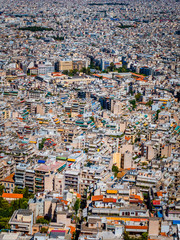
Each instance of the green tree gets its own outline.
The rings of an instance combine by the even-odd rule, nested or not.
[[[10,226],[8,224],[10,218],[8,217],[0,217],[0,229],[10,229]]]
[[[48,232],[48,228],[42,227],[40,231],[42,233],[47,233]]]
[[[76,69],[72,69],[74,70],[70,70],[68,73],[69,76],[73,76],[77,74],[78,70]]]
[[[146,104],[146,106],[147,106],[151,107],[153,103],[153,100],[150,99]]]
[[[47,224],[49,224],[49,221],[48,220],[43,218],[40,218],[36,220],[36,223]]]
[[[141,93],[137,93],[135,96],[136,101],[139,101],[141,97],[142,94]]]
[[[90,118],[94,123],[95,121],[93,116],[92,116]]]
[[[0,196],[2,196],[4,189],[5,188],[4,185],[0,185]]]
[[[146,233],[142,233],[141,240],[147,240],[148,238],[148,233],[144,232]]]
[[[114,71],[115,69],[115,64],[112,62],[111,61],[109,68],[110,71]]]
[[[129,101],[129,102],[132,106],[133,111],[136,107],[136,100],[134,99],[132,100]]]
[[[68,70],[64,70],[62,73],[66,75],[68,75]]]
[[[0,198],[0,209],[4,209],[2,210],[7,209],[9,208],[9,204],[7,200],[6,200],[1,197]]]
[[[81,72],[86,73],[84,74],[90,75],[90,68],[89,67],[87,68],[83,67],[80,71]]]
[[[23,196],[24,198],[28,198],[29,196],[29,192],[28,187],[25,187],[23,190]]]
[[[46,138],[43,138],[41,142],[40,144],[39,142],[39,150],[42,150],[44,146],[44,144],[46,140]]]
[[[80,207],[80,199],[77,198],[73,208],[75,210],[76,216]]]
[[[125,66],[118,68],[118,72],[121,73],[125,72],[129,72],[129,71],[126,66]]]
[[[116,178],[119,171],[118,167],[115,165],[113,165],[112,168],[112,172],[114,172],[114,175]]]
[[[78,233],[74,232],[73,231],[72,240],[76,240],[77,234]]]
[[[15,186],[13,193],[22,194],[23,194],[23,189],[19,189],[17,188],[19,187]]]
[[[160,111],[159,108],[156,112],[155,120],[157,121],[159,116]]]

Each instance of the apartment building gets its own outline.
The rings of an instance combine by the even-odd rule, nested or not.
[[[73,62],[70,60],[63,60],[59,62],[59,71],[65,71],[65,70],[69,71],[73,69]]]
[[[73,69],[76,69],[80,71],[82,68],[87,68],[87,64],[85,60],[73,60]]]
[[[42,164],[39,166],[35,168],[35,191],[37,192],[50,191],[54,189],[53,184],[54,186],[54,179],[55,173],[60,172],[65,168],[66,164],[67,163],[62,161],[54,162],[49,161],[45,164]]]
[[[0,163],[0,180],[3,179],[13,173],[14,173],[15,169],[15,162],[13,161],[8,161],[8,159],[4,159],[4,160],[2,159]]]
[[[19,188],[20,189],[24,189],[22,188],[28,187],[28,189],[30,193],[34,193],[35,189],[34,179],[35,177],[35,173],[33,169],[27,164],[19,163],[19,165],[17,165],[15,175],[15,186]]]
[[[53,67],[52,63],[48,62],[43,63],[45,64],[39,64],[38,67],[38,74],[46,74],[54,72],[54,65]]]
[[[95,185],[93,184],[97,181],[94,178],[95,174],[95,170],[86,168],[85,168],[81,171],[80,178],[80,188],[79,192],[82,196],[85,192],[85,189],[86,191],[89,187],[90,186]]]
[[[80,171],[72,170],[66,170],[64,174],[65,178],[65,189],[73,189],[74,191],[79,193],[80,187]]]
[[[4,186],[5,192],[9,193],[13,193],[15,186],[14,176],[15,174],[13,173],[11,174],[0,181],[0,183]]]
[[[9,221],[9,224],[12,232],[19,232],[25,234],[32,234],[33,218],[33,214],[31,210],[25,209],[18,209],[20,210],[15,210]]]

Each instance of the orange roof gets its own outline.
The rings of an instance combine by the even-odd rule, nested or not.
[[[33,68],[28,68],[32,70],[33,69],[39,69],[36,67],[31,67]]]
[[[157,194],[158,198],[160,196],[162,196],[162,192],[157,192]]]
[[[9,182],[14,183],[14,177],[15,173],[11,174],[0,181],[3,182]]]
[[[3,193],[2,196],[4,198],[10,198],[19,199],[23,198],[23,194],[11,193]]]
[[[68,203],[68,201],[61,199],[61,202],[65,203],[66,206]]]
[[[138,102],[138,104],[146,104],[148,102]]]
[[[97,77],[101,77],[101,75],[97,74],[92,74],[92,75]]]
[[[140,78],[135,79],[138,81],[148,82],[147,81],[147,80]]]
[[[140,196],[135,194],[136,195],[130,195],[130,198],[134,198],[140,200],[141,200],[141,197]]]
[[[138,77],[144,79],[144,76],[142,75],[137,74],[133,73],[131,73],[133,76]]]
[[[116,77],[120,78],[124,78],[122,76],[118,75],[116,75]]]
[[[81,200],[81,196],[78,192],[77,194],[77,198],[80,198]]]
[[[77,229],[73,226],[68,226],[70,227],[70,231],[72,235],[76,230]]]
[[[130,221],[139,222],[144,221],[148,221],[148,219],[134,218],[130,218]]]
[[[94,201],[102,201],[103,199],[103,195],[98,195],[96,196],[92,196],[91,200]]]
[[[104,198],[103,201],[105,203],[116,202],[116,199],[112,198]]]
[[[125,136],[125,140],[130,140],[131,138],[132,137]]]
[[[121,171],[119,172],[118,172],[117,176],[118,178],[122,178],[126,173],[128,171]]]
[[[164,232],[161,232],[161,236],[166,236],[168,235]]]
[[[146,226],[138,226],[132,225],[134,226],[126,225],[125,228],[130,229],[148,229],[148,227]]]

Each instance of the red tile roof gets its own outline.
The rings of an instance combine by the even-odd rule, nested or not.
[[[132,225],[134,226],[126,225],[125,228],[128,229],[148,229],[148,227],[146,226],[136,226]]]
[[[23,198],[23,194],[9,193],[3,193],[2,196],[4,198],[10,198],[19,199]]]
[[[110,203],[111,202],[116,203],[116,199],[112,198],[104,198],[103,201],[105,203]]]
[[[161,201],[159,200],[153,200],[153,205],[161,205]]]
[[[9,182],[14,183],[14,177],[15,173],[11,174],[0,181],[3,182]]]
[[[92,196],[91,200],[94,201],[102,201],[103,199],[103,195],[98,195],[96,196]]]

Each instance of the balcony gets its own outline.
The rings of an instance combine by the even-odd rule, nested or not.
[[[40,178],[35,178],[36,181],[42,181],[44,179]]]

